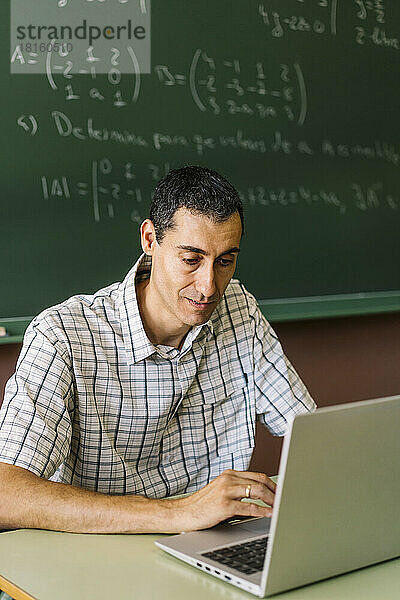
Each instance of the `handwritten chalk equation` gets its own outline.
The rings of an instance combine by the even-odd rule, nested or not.
[[[387,14],[384,0],[354,0],[356,15],[359,23],[354,29],[355,40],[358,45],[363,46],[374,46],[378,48],[385,49],[400,50],[400,42],[398,37],[389,33],[386,28],[390,25],[390,18]]]
[[[310,208],[324,208],[333,210],[343,216],[351,211],[362,212],[384,210],[398,211],[400,207],[400,196],[387,191],[381,181],[368,185],[357,183],[350,183],[345,194],[333,190],[319,189],[303,183],[291,188],[284,187],[270,188],[264,185],[251,186],[244,191],[240,191],[240,196],[244,204],[253,207],[257,206],[276,207],[302,206]]]
[[[114,107],[120,108],[137,102],[140,93],[141,79],[141,71],[138,59],[132,47],[128,46],[123,48],[112,47],[101,60],[96,53],[93,46],[89,46],[86,50],[85,65],[77,70],[79,75],[87,75],[93,83],[88,92],[89,97],[96,101],[111,101]],[[47,80],[50,87],[55,92],[61,89],[66,101],[78,101],[82,99],[82,94],[79,89],[74,83],[74,64],[70,57],[67,45],[52,43],[51,48],[41,55],[37,52],[27,52],[18,45],[11,57],[11,63],[18,63],[22,65],[36,65],[42,57],[46,64],[45,69]],[[104,89],[104,84],[98,85],[96,81],[98,76],[98,66],[100,62],[106,75],[107,89]],[[126,65],[122,68],[120,62],[123,57],[129,60],[129,70]]]
[[[87,179],[78,180],[65,174],[57,175],[40,175],[40,183],[42,199],[46,201],[50,200],[65,201],[86,199],[90,201],[92,216],[95,222],[105,219],[113,219],[117,217],[130,220],[131,222],[141,224],[145,217],[144,202],[149,203],[149,195],[144,191],[144,187],[153,188],[158,181],[170,171],[170,163],[155,164],[149,163],[138,167],[132,162],[125,162],[115,167],[109,158],[105,157],[91,162]]]
[[[106,219],[128,219],[133,223],[140,224],[146,217],[152,190],[158,181],[177,165],[166,162],[161,163],[123,162],[116,165],[107,157],[97,160],[91,160],[87,178],[80,180],[67,174],[55,175],[41,174],[40,179],[41,194],[43,201],[74,201],[89,200],[92,218],[96,222]],[[257,207],[272,208],[288,208],[298,206],[308,209],[321,208],[334,211],[342,217],[354,211],[362,213],[385,210],[396,211],[400,210],[400,195],[387,190],[383,182],[379,181],[368,185],[357,182],[348,183],[344,192],[331,189],[318,188],[303,181],[294,187],[282,186],[269,186],[264,183],[238,190],[241,201],[251,209]]]
[[[263,120],[278,120],[282,118],[301,127],[307,118],[308,108],[307,89],[304,71],[299,62],[287,64],[277,60],[275,66],[266,66],[260,58],[250,64],[239,57],[214,58],[204,49],[197,48],[187,57],[185,69],[181,71],[169,64],[156,64],[153,69],[155,80],[165,93],[172,88],[182,88],[182,96],[188,91],[187,99],[191,100],[194,108],[215,116],[226,115],[233,117],[253,117]],[[85,102],[88,98],[95,103],[109,103],[117,109],[131,106],[139,101],[142,86],[148,83],[141,74],[138,60],[131,46],[121,50],[114,46],[103,61],[107,60],[106,78],[98,76],[99,59],[92,45],[86,49],[85,68],[80,68],[77,76],[74,70],[74,63],[64,46],[54,45],[53,49],[46,53],[46,75],[49,86],[53,92],[61,93],[67,102]],[[12,62],[34,65],[39,60],[37,52],[26,53],[18,46],[12,57]],[[120,61],[125,52],[130,60],[129,72],[121,68]],[[88,89],[87,78],[94,83]],[[83,81],[79,75],[87,75]]]
[[[267,119],[283,117],[290,121],[302,126],[307,116],[307,92],[304,74],[299,63],[287,64],[277,62],[273,69],[267,68],[261,59],[256,59],[251,65],[247,64],[239,57],[228,57],[218,60],[208,53],[207,49],[196,48],[191,58],[190,64],[184,72],[179,72],[170,65],[162,64],[155,65],[154,70],[159,82],[163,87],[189,89],[192,100],[196,108],[202,112],[208,112],[214,115],[245,116]]]
[[[277,39],[281,38],[288,34],[309,34],[319,36],[335,36],[337,33],[337,0],[298,0],[292,4],[294,8],[298,9],[301,3],[302,14],[296,13],[289,13],[290,7],[290,3],[285,3],[285,8],[278,2],[259,3],[258,7],[258,13],[271,37]],[[283,13],[284,9],[288,12]]]

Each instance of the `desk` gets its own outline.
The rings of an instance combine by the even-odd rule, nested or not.
[[[17,600],[55,600],[96,600],[155,599],[226,600],[237,600],[255,597],[183,563],[164,553],[152,543],[159,535],[97,535],[71,534],[37,530],[20,530],[0,534],[0,588],[14,596]],[[400,592],[400,559],[396,559],[276,596],[280,600],[398,600]]]

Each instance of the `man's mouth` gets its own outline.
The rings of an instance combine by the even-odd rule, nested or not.
[[[205,309],[211,305],[213,303],[209,302],[198,302],[192,299],[188,298],[187,299],[190,304],[196,308],[201,309]]]

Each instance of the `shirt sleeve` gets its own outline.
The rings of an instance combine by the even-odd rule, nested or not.
[[[73,404],[73,380],[69,366],[54,342],[50,341],[35,325],[31,324],[26,331],[23,347],[17,365],[16,371],[6,385],[4,400],[0,412],[0,461],[22,467],[46,479],[50,478],[64,461],[70,450],[72,428],[70,414]]]
[[[254,379],[256,398],[256,411],[258,420],[264,424],[274,436],[281,436],[286,434],[289,422],[298,414],[315,410],[316,406],[304,384],[288,359],[285,355],[277,336],[252,297],[254,304],[251,312],[254,320]]]

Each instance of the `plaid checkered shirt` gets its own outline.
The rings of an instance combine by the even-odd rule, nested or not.
[[[277,337],[258,307],[255,299],[237,279],[230,282],[223,297],[208,322],[190,330],[181,349],[153,345],[146,336],[139,313],[134,280],[149,276],[152,259],[143,254],[122,283],[116,283],[90,295],[78,295],[44,311],[32,321],[27,330],[15,375],[9,380],[0,414],[0,461],[28,469],[40,477],[71,484],[107,494],[138,494],[158,498],[199,489],[226,469],[247,470],[254,446],[256,417],[275,435],[285,435],[289,420],[297,414],[315,409],[315,405],[302,382],[283,352]]]

